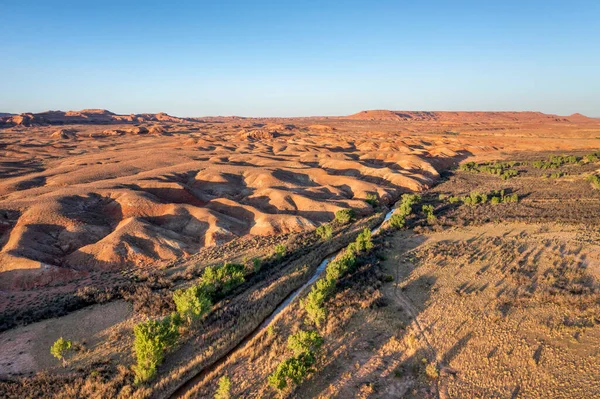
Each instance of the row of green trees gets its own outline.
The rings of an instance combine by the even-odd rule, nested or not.
[[[353,270],[357,264],[357,257],[367,253],[373,248],[372,235],[370,229],[366,228],[357,236],[354,242],[350,243],[341,254],[328,263],[325,273],[325,277],[317,281],[305,298],[300,302],[307,315],[307,324],[312,324],[320,327],[327,317],[327,311],[324,305],[326,300],[330,297],[335,290],[337,282],[345,275]],[[323,343],[323,338],[314,330],[308,331],[299,331],[288,338],[287,348],[294,354],[279,364],[275,370],[268,378],[269,384],[277,390],[283,390],[291,383],[297,384],[303,381],[307,375],[315,371],[314,367],[318,356],[318,352]]]
[[[421,201],[421,196],[417,194],[404,194],[401,198],[401,202],[397,209],[396,209],[391,217],[389,222],[391,227],[398,229],[405,227],[406,223],[406,218],[410,216],[413,211],[414,206]]]
[[[566,164],[575,164],[581,162],[582,158],[573,155],[569,156],[562,156],[552,155],[546,160],[536,160],[531,163],[534,168],[546,170],[547,169],[556,169]],[[585,156],[588,161],[594,162],[597,157],[593,154],[588,154],[591,156]]]
[[[177,311],[161,320],[150,320],[140,323],[134,327],[134,346],[137,363],[134,367],[137,382],[142,383],[155,377],[157,368],[163,362],[165,352],[177,343],[181,327],[190,326],[203,318],[212,308],[215,300],[225,295],[245,281],[244,273],[245,265],[232,263],[227,263],[214,267],[210,266],[205,268],[198,284],[185,289],[178,289],[173,294],[173,300]]]
[[[370,251],[373,247],[370,230],[366,227],[358,236],[354,242],[348,245],[344,251],[333,260],[328,263],[326,270],[326,277],[317,281],[307,296],[302,302],[302,306],[306,310],[308,319],[313,323],[318,326],[322,324],[326,317],[326,309],[323,304],[333,291],[338,280],[355,267],[357,260],[357,255]]]
[[[474,191],[465,196],[449,196],[451,197],[440,196],[440,199],[446,199],[451,204],[462,202],[464,205],[474,206],[487,203],[488,201],[492,204],[509,203],[516,203],[519,199],[516,193],[506,195],[505,190],[493,190],[489,193],[482,193],[478,191]]]
[[[518,170],[512,168],[521,164],[515,161],[510,162],[497,162],[485,164],[479,164],[475,162],[470,162],[463,164],[459,167],[459,170],[464,171],[475,173],[483,173],[495,175],[500,177],[504,180],[509,179],[518,175]]]

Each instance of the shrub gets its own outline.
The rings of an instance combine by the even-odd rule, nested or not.
[[[460,202],[461,200],[461,198],[457,196],[450,196],[449,198],[448,196],[448,201],[450,204],[454,204]]]
[[[326,241],[331,239],[333,235],[333,230],[331,225],[329,224],[323,224],[316,229],[316,233],[321,239]]]
[[[271,374],[268,378],[269,385],[279,390],[286,388],[288,384],[288,379],[297,384],[301,383],[308,374],[314,371],[313,367],[315,360],[314,354],[310,353],[302,353],[299,355],[288,359],[279,364],[274,373]]]
[[[374,208],[378,206],[379,202],[378,197],[376,193],[368,193],[366,197],[365,202],[366,202]]]
[[[428,378],[434,380],[438,378],[439,378],[439,370],[437,366],[434,362],[428,363],[425,369],[425,373]]]
[[[59,337],[54,343],[51,347],[50,352],[54,357],[63,362],[63,365],[66,364],[64,357],[68,351],[72,348],[72,340],[66,340],[62,337]]]
[[[414,205],[421,201],[420,195],[416,194],[403,194],[401,198],[400,204],[393,214],[390,219],[390,226],[394,228],[399,229],[405,227],[406,223],[406,219],[412,212]]]
[[[281,258],[286,255],[287,249],[287,247],[283,244],[277,244],[275,247],[275,254],[277,258]]]
[[[164,353],[167,349],[175,344],[179,336],[178,327],[180,323],[177,314],[167,317],[162,320],[150,320],[140,323],[134,327],[134,346],[137,363],[134,367],[134,371],[136,375],[136,383],[141,383],[152,379],[156,374],[156,369],[162,362],[164,358]]]
[[[253,258],[252,260],[253,270],[256,272],[260,271],[261,267],[262,267],[262,263],[260,258]]]
[[[434,208],[433,205],[423,205],[422,209],[423,211],[426,215],[427,221],[429,224],[433,224],[437,219],[433,212],[434,212]]]
[[[218,384],[218,388],[215,394],[214,398],[217,399],[230,399],[231,397],[231,381],[229,377],[228,376],[224,376],[219,379]]]
[[[315,352],[319,350],[323,343],[323,338],[315,331],[298,331],[298,332],[288,337],[287,348],[293,352],[295,356],[305,353],[311,352],[311,353]]]
[[[588,177],[588,182],[589,180],[591,184],[594,189],[599,190],[600,190],[600,176],[596,175],[592,175]]]
[[[212,307],[212,302],[208,294],[201,285],[196,285],[184,290],[182,289],[176,290],[173,294],[173,300],[176,306],[177,312],[190,323],[201,318],[207,313],[209,312]]]
[[[226,262],[222,266],[216,267],[205,267],[201,280],[202,289],[208,294],[212,295],[218,292],[222,294],[226,293],[233,288],[241,284],[245,281],[244,272],[244,265],[240,264]]]
[[[370,250],[373,248],[372,237],[371,231],[367,227],[356,237],[355,244],[354,248],[356,252],[355,253],[365,252]]]
[[[342,210],[338,210],[335,214],[335,219],[338,223],[343,225],[352,222],[355,218],[355,213],[353,209],[340,209]]]
[[[333,280],[324,279],[318,281],[306,297],[301,303],[306,312],[308,317],[315,325],[320,326],[325,319],[327,314],[326,309],[322,306],[325,300],[331,291],[333,284]]]
[[[405,217],[401,215],[398,213],[394,213],[391,217],[389,221],[390,224],[393,228],[400,229],[404,228],[406,223]]]
[[[495,196],[491,198],[491,204],[496,205],[496,204],[500,204],[501,202],[501,201],[500,197],[497,197]]]

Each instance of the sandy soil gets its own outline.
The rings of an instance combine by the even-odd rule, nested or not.
[[[124,301],[116,301],[106,304],[92,306],[59,318],[51,319],[9,330],[0,334],[0,352],[3,356],[0,360],[0,377],[5,377],[13,375],[30,374],[42,370],[60,367],[60,362],[51,355],[49,349],[56,340],[60,337],[73,340],[81,351],[93,350],[109,337],[111,332],[118,323],[132,316],[132,306]]]

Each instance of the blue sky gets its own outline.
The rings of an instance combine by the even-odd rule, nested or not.
[[[366,109],[424,110],[534,110],[565,115],[577,112],[600,117],[600,1],[484,1],[283,1],[125,1],[54,1],[0,0],[0,112],[37,112],[50,109],[106,108],[118,113],[163,112],[181,116],[225,115],[272,116],[342,115]]]

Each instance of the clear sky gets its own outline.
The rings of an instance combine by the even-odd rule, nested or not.
[[[267,116],[344,115],[367,109],[424,110],[534,110],[565,115],[577,112],[600,117],[600,1],[509,0],[447,1],[331,1],[323,0],[235,1],[223,0],[201,1],[112,1],[0,0],[0,112],[36,112],[53,109],[105,108],[118,113],[165,112],[180,116],[228,115]]]

